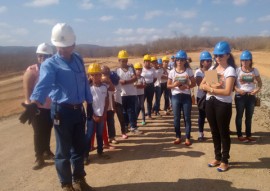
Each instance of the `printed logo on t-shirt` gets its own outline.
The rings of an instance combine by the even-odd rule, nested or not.
[[[242,74],[239,79],[239,80],[241,84],[252,83],[254,82],[254,75],[252,74]]]
[[[178,81],[182,84],[187,84],[188,80],[188,76],[176,76],[174,80],[174,81]]]

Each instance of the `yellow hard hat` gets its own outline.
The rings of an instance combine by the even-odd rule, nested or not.
[[[143,67],[141,63],[138,62],[134,64],[134,69],[142,69]]]
[[[169,61],[169,60],[168,56],[164,56],[163,58],[162,56],[162,61]]]
[[[157,61],[157,57],[153,56],[151,58],[151,62],[156,61]]]
[[[146,61],[150,61],[151,60],[151,56],[149,54],[145,54],[147,55],[144,55],[143,60]]]
[[[88,69],[88,73],[91,74],[101,73],[102,72],[101,67],[100,65],[96,63],[93,63],[89,65]]]
[[[118,54],[118,59],[128,59],[128,54],[126,50],[120,50]]]

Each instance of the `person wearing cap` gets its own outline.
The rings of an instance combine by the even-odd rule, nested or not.
[[[214,147],[215,159],[208,164],[209,167],[217,167],[217,171],[222,172],[229,170],[230,146],[231,146],[230,131],[229,127],[232,114],[232,93],[234,86],[236,75],[235,67],[236,68],[234,57],[231,53],[231,49],[229,43],[225,41],[219,41],[215,46],[213,53],[216,64],[208,70],[215,70],[217,75],[210,81],[205,79],[204,77],[200,85],[200,89],[207,92],[206,97],[206,103],[205,108],[206,116],[210,126]],[[217,82],[211,82],[213,81],[219,81]]]
[[[25,112],[23,114],[24,118],[26,115],[27,120],[31,120],[34,115],[38,112],[37,105],[44,104],[48,94],[52,101],[51,108],[51,116],[53,119],[56,141],[55,164],[58,176],[63,190],[67,191],[80,190],[94,190],[86,183],[85,178],[86,174],[84,169],[85,133],[85,121],[86,117],[82,102],[87,102],[87,118],[92,119],[93,112],[92,103],[92,97],[89,86],[84,64],[82,59],[78,54],[73,52],[75,47],[75,43],[76,39],[75,34],[71,26],[65,23],[58,23],[52,28],[51,42],[57,48],[57,53],[50,58],[46,59],[42,66],[41,64],[39,81],[36,85],[30,98],[31,103],[27,105]]]
[[[169,58],[167,56],[163,56],[162,58],[162,62],[163,72],[161,79],[161,96],[164,95],[164,105],[163,109],[165,113],[165,115],[169,115],[170,114],[169,110],[170,106],[171,93],[170,89],[167,88],[168,75],[170,71],[169,67],[168,69]]]
[[[38,104],[39,113],[35,116],[31,122],[34,132],[34,147],[36,160],[34,165],[31,169],[36,170],[43,168],[45,165],[45,160],[54,160],[54,155],[51,150],[50,147],[51,130],[53,125],[50,115],[50,107],[51,101],[49,97],[47,97],[44,105]],[[30,97],[37,82],[40,74],[40,67],[43,62],[48,58],[52,56],[53,50],[50,45],[46,43],[41,43],[43,44],[38,45],[36,52],[37,56],[37,64],[32,65],[28,67],[23,76],[23,87],[25,99],[24,104],[30,104],[31,102]],[[21,121],[24,122],[26,121]]]

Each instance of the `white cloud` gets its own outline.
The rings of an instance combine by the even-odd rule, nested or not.
[[[260,17],[258,20],[258,21],[263,22],[269,22],[270,20],[270,15],[265,15],[267,16]]]
[[[16,28],[18,29],[14,29],[12,32],[12,33],[17,35],[24,36],[30,33],[29,32],[27,29],[23,28]]]
[[[10,27],[10,25],[4,22],[0,22],[0,28],[6,28]]]
[[[133,29],[129,28],[125,29],[120,28],[118,29],[114,32],[114,33],[118,35],[130,35],[134,32]]]
[[[202,34],[206,34],[214,30],[214,31],[218,28],[214,28],[213,25],[214,24],[210,21],[206,21],[204,22],[203,22],[199,30],[200,33]]]
[[[3,13],[7,11],[7,7],[5,6],[0,6],[0,13]]]
[[[91,0],[83,0],[79,3],[79,7],[82,9],[88,10],[94,7],[94,5],[89,1]]]
[[[51,26],[56,24],[58,22],[56,20],[52,19],[35,19],[34,22],[40,24],[42,24],[51,25]]]
[[[113,19],[113,16],[104,16],[100,17],[100,20],[106,22],[104,21],[109,21]]]
[[[175,9],[173,14],[176,16],[187,19],[194,18],[197,16],[197,11],[193,10],[183,10]]]
[[[234,0],[233,3],[235,5],[240,6],[248,3],[248,0]]]
[[[259,35],[262,36],[270,36],[270,31],[268,30],[264,30],[260,32]]]
[[[43,7],[52,5],[60,3],[59,2],[59,0],[32,0],[31,2],[25,3],[26,6],[35,7]]]
[[[159,31],[157,29],[153,28],[137,28],[136,31],[137,34],[142,34],[147,35],[159,33]]]
[[[136,15],[131,15],[127,17],[131,20],[136,20],[138,16]]]
[[[163,12],[159,10],[155,10],[153,11],[147,11],[145,14],[144,19],[148,19],[146,20],[152,19],[161,15],[162,15]]]
[[[237,17],[235,20],[235,22],[241,24],[239,23],[243,23],[247,20],[243,17]]]
[[[101,0],[106,6],[115,8],[123,10],[127,9],[132,3],[132,0]]]

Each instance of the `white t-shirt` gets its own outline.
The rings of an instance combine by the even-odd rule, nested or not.
[[[95,115],[98,116],[102,116],[104,112],[105,102],[108,93],[108,89],[106,85],[105,84],[101,84],[99,87],[91,85],[90,88],[91,93],[93,98],[93,110]]]
[[[172,83],[176,82],[174,81],[179,81],[183,84],[185,84],[189,85],[190,83],[190,77],[194,77],[192,69],[188,68],[184,71],[185,72],[179,73],[174,69],[173,69],[169,72],[168,79],[172,80]],[[179,87],[173,87],[175,88],[171,89],[172,95],[181,94],[179,93],[187,94],[191,94],[191,93],[190,89],[180,90]]]
[[[196,79],[196,77],[201,77],[203,79],[205,75],[204,76],[204,72],[200,69],[202,68],[200,68],[196,70],[194,75]],[[204,96],[206,93],[198,87],[197,90],[197,96],[196,97],[200,98]]]
[[[162,76],[164,72],[163,68],[158,68],[160,69],[155,69],[156,77],[157,79],[154,84],[155,87],[159,87],[161,82],[161,76]]]
[[[121,96],[126,96],[137,95],[137,91],[136,88],[133,83],[128,83],[130,84],[125,84],[121,85]],[[121,80],[131,80],[134,75],[135,75],[134,70],[132,67],[128,67],[128,69],[129,70],[125,71],[121,68],[117,68],[116,71]]]
[[[133,84],[140,85],[145,85],[146,83],[144,77],[140,76],[141,77],[137,77],[137,81]],[[136,88],[137,90],[137,95],[143,95],[144,93],[144,88]]]
[[[163,67],[163,72],[162,76],[167,76],[168,78],[168,73],[171,71],[168,69],[165,70]],[[162,79],[161,77],[161,83],[167,83],[167,80],[169,79]]]
[[[115,102],[120,103],[118,104],[122,104],[122,100],[121,93],[122,89],[121,91],[121,86],[119,82],[118,85],[115,86],[115,95],[114,93]]]
[[[257,69],[255,68],[250,72],[244,72],[240,67],[236,69],[237,78],[236,81],[237,88],[238,88],[246,92],[251,92],[256,88],[255,83],[255,77],[260,76],[260,75]]]
[[[218,80],[220,84],[221,82],[223,89],[225,89],[226,83],[226,78],[231,77],[236,77],[236,72],[234,68],[230,66],[228,66],[222,73],[218,73]],[[211,96],[215,96],[217,100],[218,99],[220,101],[228,103],[232,103],[232,93],[231,91],[231,95],[227,96],[217,95],[212,95],[208,93],[207,92],[206,99],[207,100],[209,100]]]
[[[142,70],[141,76],[142,76],[144,77],[147,84],[152,83],[153,83],[153,82],[156,77],[157,79],[155,70],[154,68],[146,69],[145,66]]]

